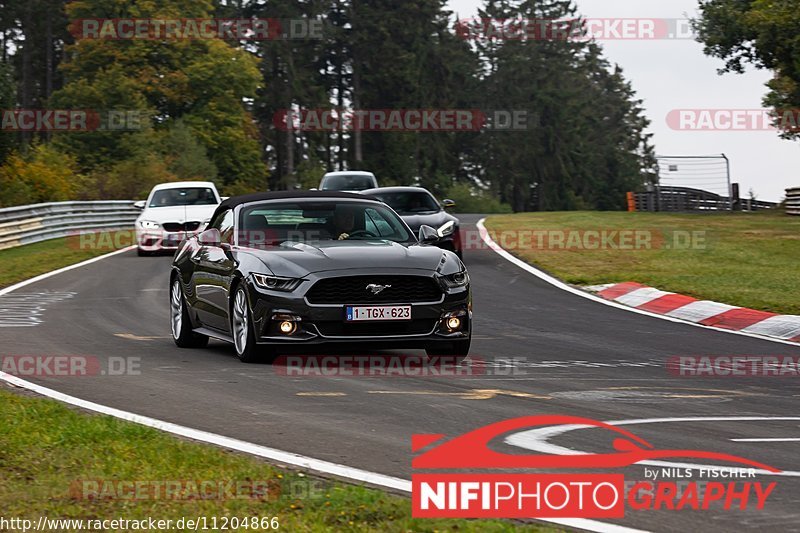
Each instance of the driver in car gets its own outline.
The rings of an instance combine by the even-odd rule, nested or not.
[[[337,240],[344,240],[348,239],[355,226],[355,214],[352,209],[349,209],[345,207],[337,207],[337,208],[334,214],[333,222],[334,230],[333,234]]]

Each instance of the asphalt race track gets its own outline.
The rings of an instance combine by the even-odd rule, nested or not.
[[[110,357],[141,358],[140,375],[46,378],[31,378],[36,383],[83,399],[147,416],[373,472],[411,479],[411,434],[442,433],[455,436],[494,422],[536,414],[576,415],[604,421],[664,418],[690,419],[625,426],[661,449],[693,449],[731,453],[768,464],[788,472],[781,476],[759,476],[758,481],[778,483],[763,511],[630,511],[620,524],[655,531],[712,531],[753,530],[800,531],[800,422],[798,378],[686,378],[668,373],[665,360],[674,355],[800,355],[798,347],[675,323],[605,306],[554,288],[488,250],[467,250],[464,255],[472,280],[475,316],[472,356],[486,361],[493,375],[497,359],[512,359],[499,375],[418,378],[286,377],[273,365],[241,365],[230,346],[214,341],[204,350],[180,350],[173,343],[169,334],[168,285],[169,257],[139,258],[131,251],[44,280],[1,298],[39,300],[38,292],[60,293],[32,312],[32,325],[0,321],[0,340],[5,355],[89,355],[104,360]],[[570,449],[599,452],[609,447],[595,430],[584,429],[555,436],[550,442]],[[644,466],[626,468],[626,480],[644,480]],[[693,418],[750,417],[748,421],[700,421]],[[735,442],[731,439],[797,439],[783,442]],[[501,441],[498,445],[511,453],[526,453]],[[461,219],[473,228],[478,216],[466,216]]]

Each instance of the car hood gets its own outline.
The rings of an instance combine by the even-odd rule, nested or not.
[[[427,225],[437,229],[450,220],[458,222],[456,218],[443,211],[433,213],[413,214],[402,214],[401,217],[412,230],[416,233],[422,225]]]
[[[142,220],[149,220],[162,223],[165,222],[177,222],[179,223],[195,221],[203,222],[211,217],[216,209],[217,205],[203,205],[199,206],[177,206],[153,208],[146,208],[138,218]]]
[[[316,272],[355,269],[379,268],[436,270],[442,262],[443,251],[435,247],[416,244],[402,244],[389,241],[326,241],[306,243],[285,243],[279,246],[265,249],[247,249],[247,252],[255,256],[265,264],[274,275],[300,278]]]

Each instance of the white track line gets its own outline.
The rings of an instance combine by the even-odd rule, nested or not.
[[[795,442],[800,442],[800,438],[747,438],[743,439],[729,439],[734,442],[753,443],[772,443]]]
[[[72,265],[37,276],[16,284],[10,286],[0,290],[0,296],[7,294],[29,285],[56,275],[82,267],[131,250],[135,248],[135,246],[132,246],[122,249],[106,254]]]
[[[642,315],[722,333],[744,336],[781,344],[797,347],[797,343],[746,331],[740,331],[717,328],[695,323],[626,306],[603,298],[571,286],[517,258],[498,245],[491,237],[485,227],[484,223],[486,219],[482,218],[477,224],[482,239],[489,248],[508,261],[544,281],[560,289],[589,300],[630,312]]]
[[[267,447],[147,417],[138,415],[74,397],[25,381],[0,371],[0,379],[10,384],[71,405],[187,438],[277,461],[281,463],[335,476],[390,488],[407,492],[411,491],[411,482],[397,478],[382,475]]]
[[[551,443],[550,439],[579,429],[593,429],[589,426],[572,424],[567,425],[544,427],[521,432],[510,435],[504,440],[507,444],[544,454],[555,455],[573,455],[586,453]],[[687,417],[636,419],[606,421],[606,423],[615,426],[623,426],[666,423],[731,422],[788,421],[800,421],[800,417],[770,417],[748,416],[742,417],[733,416],[729,417]],[[658,466],[676,468],[688,468],[696,470],[723,470],[729,468],[724,466],[699,464],[659,460],[646,460],[635,463],[639,465]],[[754,469],[755,473],[767,476],[800,477],[800,471],[782,471],[777,473],[759,469]]]
[[[225,448],[242,452],[314,472],[336,476],[341,478],[411,493],[411,481],[312,458],[297,454],[263,446],[216,434],[186,427],[120,410],[64,394],[5,373],[0,371],[0,380],[9,384],[64,403],[176,435]],[[587,519],[536,519],[545,522],[598,533],[647,533],[646,531],[629,528]],[[37,282],[71,270],[79,268],[128,251],[135,247],[129,247],[38,276],[6,288],[0,291],[1,296]]]

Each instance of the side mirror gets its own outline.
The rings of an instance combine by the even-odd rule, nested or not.
[[[199,236],[198,240],[200,244],[210,246],[220,246],[221,242],[221,235],[219,230],[215,228],[204,230]]]
[[[444,199],[442,202],[442,206],[446,209],[450,209],[456,207],[456,202],[450,199]]]
[[[430,244],[438,242],[440,238],[436,231],[433,227],[426,225],[422,225],[419,230],[418,239],[421,243],[426,244]]]
[[[133,207],[136,209],[140,210],[144,210],[146,206],[146,201],[142,200],[143,201],[138,201],[133,204]]]

